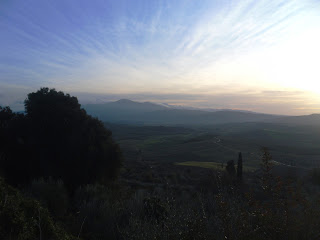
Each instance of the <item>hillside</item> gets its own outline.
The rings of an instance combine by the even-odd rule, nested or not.
[[[294,125],[302,125],[315,126],[319,126],[320,124],[320,114],[309,114],[311,115],[293,116],[280,117],[272,120],[272,122],[276,123],[280,123]]]
[[[153,125],[157,124],[166,125],[208,125],[226,123],[259,122],[264,121],[271,121],[279,117],[276,115],[264,114],[234,110],[217,110],[211,111],[199,109],[176,109],[171,106],[165,106],[147,102],[142,103],[124,99],[118,101],[104,104],[93,104],[85,105],[84,107],[88,113],[106,122],[130,123],[145,124],[149,124]]]

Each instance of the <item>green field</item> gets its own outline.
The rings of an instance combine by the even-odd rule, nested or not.
[[[212,162],[200,162],[189,161],[185,162],[179,162],[174,164],[184,166],[190,166],[206,168],[218,170],[220,170],[224,169],[224,165],[220,163]]]
[[[274,160],[283,164],[311,168],[318,166],[320,157],[320,129],[316,129],[309,127],[293,127],[277,124],[255,123],[243,123],[241,124],[232,124],[218,125],[207,128],[198,127],[194,128],[159,126],[140,126],[109,124],[105,125],[112,130],[114,137],[119,144],[124,154],[126,161],[132,161],[141,160],[146,162],[169,163],[194,163],[193,166],[210,167],[225,165],[230,159],[236,162],[239,152],[242,152],[244,167],[248,169],[255,169],[260,167],[261,151],[261,147],[268,147]]]
[[[185,162],[181,162],[175,163],[176,165],[185,166],[189,166],[205,168],[212,169],[220,171],[225,169],[225,165],[221,163],[213,162],[200,162],[189,161]],[[252,172],[256,170],[257,168],[245,166],[243,167],[243,171],[248,172]],[[237,167],[237,165],[234,166]]]

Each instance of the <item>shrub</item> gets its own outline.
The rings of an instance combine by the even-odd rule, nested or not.
[[[30,198],[24,197],[19,191],[4,183],[4,182],[0,177],[0,239],[17,239],[21,240],[40,239],[65,240],[71,240],[75,238],[64,230],[56,223],[52,219],[47,209],[43,207],[36,201]]]
[[[28,189],[27,189],[31,196],[35,198],[42,203],[43,206],[47,207],[49,211],[53,214],[54,217],[58,218],[62,218],[66,213],[68,209],[69,201],[69,197],[66,189],[62,181],[60,180],[55,181],[55,180],[51,178],[45,179],[42,178],[37,180],[32,181]]]

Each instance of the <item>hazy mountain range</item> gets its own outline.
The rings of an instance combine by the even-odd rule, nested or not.
[[[99,104],[88,104],[83,106],[87,112],[105,122],[115,122],[120,123],[162,125],[207,125],[227,123],[258,122],[268,122],[285,124],[312,125],[320,125],[320,114],[315,114],[300,116],[286,116],[257,113],[248,111],[227,109],[212,109],[208,108],[204,109],[185,106],[180,106],[165,104],[159,104],[148,102],[137,102],[126,99],[122,99],[114,102]]]
[[[114,102],[99,104],[88,104],[83,106],[87,112],[103,121],[108,122],[135,123],[138,124],[154,124],[177,125],[206,125],[226,123],[256,122],[281,120],[286,118],[286,116],[272,115],[239,110],[223,109],[203,109],[190,107],[169,105],[170,104],[157,104],[149,102],[137,102],[126,99],[122,99]]]

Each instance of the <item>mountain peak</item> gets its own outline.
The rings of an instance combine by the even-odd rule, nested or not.
[[[120,99],[120,100],[113,102],[116,103],[123,103],[121,104],[125,103],[124,104],[130,103],[134,103],[134,101],[127,99]]]
[[[123,110],[130,111],[151,112],[149,111],[163,110],[167,108],[165,107],[154,103],[148,102],[138,102],[127,99],[120,99],[120,100],[112,102],[107,103],[105,106],[115,107],[118,110],[122,109]]]

